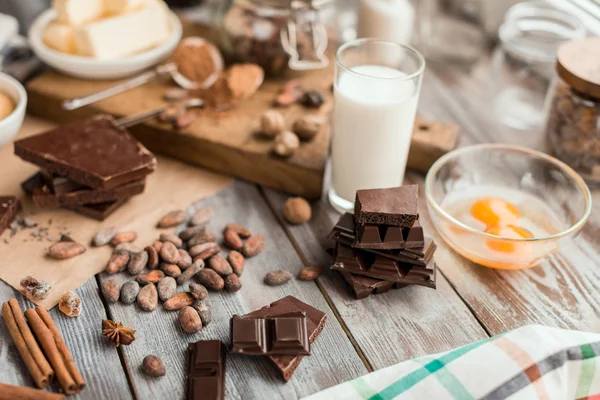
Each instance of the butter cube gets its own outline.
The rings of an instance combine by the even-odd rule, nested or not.
[[[106,5],[107,9],[110,14],[119,14],[129,12],[142,7],[146,0],[105,0]]]
[[[54,22],[50,22],[47,26],[42,38],[46,45],[51,48],[64,53],[74,53],[75,50],[75,46],[72,27]]]
[[[57,11],[57,22],[67,25],[80,25],[99,19],[104,15],[106,10],[104,0],[53,0],[52,8]]]
[[[76,49],[79,54],[103,60],[117,59],[147,50],[160,44],[168,38],[171,32],[169,17],[166,11],[166,5],[162,2],[151,1],[146,4],[144,8],[130,13],[114,16],[79,27],[74,32]]]

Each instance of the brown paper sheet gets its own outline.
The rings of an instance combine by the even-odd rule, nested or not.
[[[13,238],[9,228],[0,237],[0,278],[20,291],[20,280],[28,275],[47,281],[52,287],[48,298],[36,303],[49,309],[55,306],[64,292],[75,289],[87,281],[90,277],[103,270],[112,251],[110,245],[99,248],[90,247],[91,237],[104,226],[115,226],[124,231],[132,230],[138,232],[138,239],[133,243],[142,248],[156,240],[161,231],[154,228],[160,216],[174,209],[184,209],[197,200],[210,196],[232,183],[233,179],[164,157],[158,157],[158,166],[155,172],[148,176],[145,193],[132,198],[103,222],[97,221],[68,210],[58,209],[36,209],[29,197],[23,193],[19,184],[38,170],[36,166],[23,161],[14,155],[12,143],[0,148],[0,195],[17,195],[23,203],[23,209],[19,215],[32,219],[39,224],[37,228],[21,230]],[[68,233],[72,238],[88,247],[87,251],[81,255],[68,260],[53,260],[46,255],[48,247],[60,238],[61,233]],[[23,137],[49,129],[55,125],[28,116],[19,137]],[[40,241],[30,235],[38,231],[40,227],[47,227],[49,240],[45,238]]]

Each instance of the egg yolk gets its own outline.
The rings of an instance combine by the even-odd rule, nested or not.
[[[470,212],[473,217],[483,223],[488,227],[492,227],[500,225],[504,226],[514,224],[520,217],[519,210],[512,204],[504,200],[497,198],[484,198],[473,203]]]
[[[508,225],[506,226],[495,226],[488,228],[485,232],[489,234],[506,238],[518,239],[527,238],[525,239],[533,238],[533,234],[527,229],[514,225]],[[486,242],[487,246],[496,251],[508,253],[514,252],[515,248],[513,243],[501,240],[488,239]]]

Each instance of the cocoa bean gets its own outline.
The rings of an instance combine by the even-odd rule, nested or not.
[[[212,218],[214,214],[214,210],[210,208],[199,208],[194,214],[190,220],[190,226],[205,226],[209,223]]]
[[[204,232],[206,228],[205,226],[193,226],[185,229],[179,233],[179,237],[184,241],[188,241],[189,240],[195,236],[200,234]]]
[[[166,301],[175,295],[177,286],[176,280],[172,277],[164,277],[158,282],[157,286],[158,296],[162,301]]]
[[[165,274],[166,275],[172,277],[176,279],[180,276],[181,276],[181,270],[176,264],[162,263],[161,262],[160,268]]]
[[[102,292],[104,296],[109,303],[115,303],[119,300],[121,287],[118,282],[113,279],[109,279],[102,283]]]
[[[139,292],[137,299],[138,304],[142,310],[150,312],[155,310],[158,305],[158,295],[156,287],[153,282],[143,287]]]
[[[298,275],[298,279],[304,281],[312,281],[316,279],[320,274],[320,269],[316,267],[308,266],[303,268],[302,268]]]
[[[232,250],[239,250],[243,247],[243,242],[240,236],[234,231],[230,229],[226,229],[223,234],[223,242],[225,246]]]
[[[189,253],[191,257],[196,258],[201,257],[199,258],[205,259],[220,252],[220,248],[217,244],[213,242],[201,244],[190,248]]]
[[[181,210],[174,210],[165,215],[158,221],[157,226],[159,228],[169,228],[174,227],[184,222],[185,218],[185,212]]]
[[[113,274],[123,271],[127,266],[130,259],[130,252],[123,250],[114,251],[109,260],[105,269],[106,273]]]
[[[137,233],[133,231],[127,231],[129,232],[124,232],[114,235],[111,241],[112,246],[116,246],[122,243],[129,243],[134,241],[137,237]]]
[[[96,247],[107,245],[118,232],[117,228],[113,226],[108,227],[104,228],[97,232],[92,241],[93,246],[98,246]]]
[[[177,264],[180,268],[181,269],[183,270],[187,268],[191,265],[193,261],[191,256],[190,256],[188,252],[182,249],[179,249],[178,254],[179,252],[179,261]]]
[[[62,260],[71,258],[81,254],[85,252],[86,250],[85,246],[75,242],[64,241],[66,242],[61,242],[55,243],[51,245],[48,251],[49,256],[53,258]]]
[[[155,269],[158,267],[159,263],[159,256],[157,250],[152,246],[148,246],[144,249],[146,253],[147,252],[148,256],[148,260],[147,267],[150,269]]]
[[[195,236],[187,242],[188,247],[190,248],[194,247],[198,245],[216,241],[216,239],[215,235],[210,232],[206,231]]]
[[[142,252],[134,254],[130,256],[130,260],[128,264],[128,272],[132,275],[136,275],[142,272],[145,268],[148,263],[149,257],[148,253],[146,251],[142,251]]]
[[[188,91],[184,89],[175,87],[174,88],[170,88],[165,91],[162,96],[165,101],[169,101],[170,102],[175,101],[182,100],[188,96]]]
[[[199,259],[199,260],[194,261],[191,266],[184,270],[181,275],[177,278],[177,282],[180,286],[189,280],[201,270],[204,268],[205,264],[203,260]]]
[[[219,255],[215,255],[208,260],[208,267],[211,268],[220,275],[224,277],[234,272],[233,271],[232,268],[226,259]]]
[[[211,323],[212,319],[212,313],[209,305],[208,300],[196,300],[192,306],[198,313],[202,322],[203,326],[207,326]]]
[[[264,281],[267,285],[272,286],[277,286],[282,285],[290,281],[293,275],[288,271],[284,270],[276,270],[270,272],[265,276]]]
[[[237,251],[231,251],[228,256],[227,259],[232,268],[233,272],[237,275],[241,277],[243,273],[245,266],[245,259],[243,255]]]
[[[202,285],[197,283],[190,283],[189,285],[189,289],[190,293],[194,298],[198,300],[202,300],[206,298],[208,295],[207,289]]]
[[[182,247],[183,243],[181,239],[176,235],[171,233],[162,233],[160,236],[160,241],[165,242],[169,242],[173,244],[178,248]]]
[[[186,111],[186,112],[177,118],[177,120],[173,123],[175,129],[184,129],[191,125],[195,120],[196,122],[197,117],[196,113],[192,111]]]
[[[156,283],[160,281],[161,279],[165,277],[165,275],[163,271],[159,270],[153,270],[148,273],[139,275],[136,277],[136,281],[141,285],[146,285],[150,283]]]
[[[163,305],[164,309],[168,311],[180,310],[181,308],[192,305],[194,301],[193,297],[190,293],[186,292],[181,292],[176,294],[167,300]]]
[[[158,253],[159,253],[162,247],[163,243],[163,242],[156,240],[152,245]]]
[[[136,281],[132,280],[125,283],[121,288],[120,295],[120,299],[122,303],[129,305],[135,302],[138,295],[140,289],[140,285]]]
[[[296,197],[290,198],[285,202],[283,209],[283,214],[286,220],[291,224],[301,224],[306,222],[310,220],[312,212],[310,204],[304,199],[300,197]]]
[[[148,355],[143,359],[142,368],[143,372],[149,376],[154,377],[159,377],[164,376],[166,372],[164,363],[157,356],[153,355]]]
[[[186,333],[193,334],[199,332],[202,328],[202,322],[200,317],[198,313],[194,308],[188,306],[181,309],[179,313],[179,321],[182,328]]]
[[[131,243],[127,242],[119,244],[115,247],[114,251],[123,250],[128,252],[131,254],[138,253],[142,251],[143,250],[139,247]]]
[[[158,115],[158,119],[163,122],[169,122],[173,123],[182,115],[185,110],[183,107],[177,106],[172,106],[167,108]]]
[[[170,242],[163,242],[160,252],[160,256],[162,260],[168,263],[175,264],[179,261],[179,255],[178,250],[174,244]]]
[[[197,277],[197,281],[203,285],[210,290],[216,290],[216,291],[224,289],[224,282],[221,276],[218,275],[215,271],[211,269],[205,268],[198,272]]]
[[[252,232],[248,229],[240,225],[234,224],[227,224],[224,229],[224,232],[229,229],[232,230],[237,233],[240,237],[240,238],[245,239],[249,238],[252,234]]]
[[[231,273],[233,274],[228,275],[224,280],[224,286],[226,291],[231,292],[235,292],[239,291],[242,287],[242,284],[237,274]]]
[[[243,255],[248,258],[253,257],[259,254],[264,250],[265,246],[265,238],[261,235],[256,235],[258,236],[253,236],[248,239],[244,244],[242,250]]]

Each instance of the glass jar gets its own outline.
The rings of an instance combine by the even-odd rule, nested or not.
[[[557,50],[562,43],[585,36],[585,29],[579,19],[563,11],[557,10],[544,1],[533,1],[516,4],[507,13],[499,31],[499,45],[492,56],[491,77],[491,87],[494,94],[493,109],[496,117],[506,125],[518,131],[515,137],[517,143],[527,145],[540,142],[544,119],[544,102],[553,73]],[[537,137],[531,141],[521,135],[522,131],[530,131]]]
[[[550,152],[556,157],[568,164],[580,174],[588,183],[600,184],[600,71],[598,67],[600,63],[600,38],[592,37],[567,43],[560,47],[557,58],[557,75],[553,81],[552,88],[549,94],[547,104],[546,135]]]
[[[301,71],[324,68],[330,61],[325,53],[328,43],[328,34],[324,19],[331,9],[332,0],[234,0],[217,12],[221,27],[221,47],[225,56],[233,61],[254,63],[260,65],[268,75],[280,75],[291,70]]]

